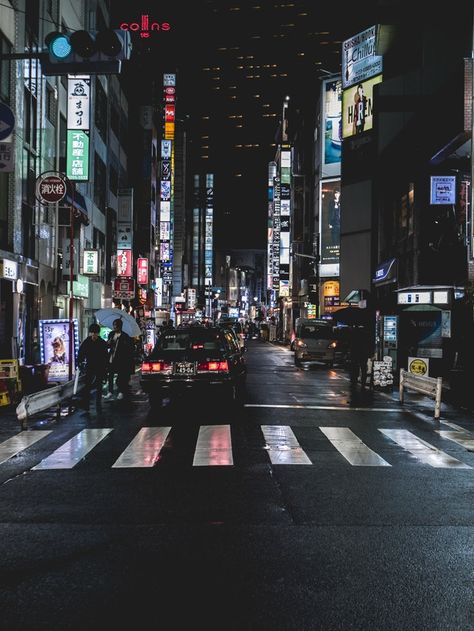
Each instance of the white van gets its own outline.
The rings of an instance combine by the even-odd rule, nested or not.
[[[315,362],[319,362],[326,363],[330,368],[334,365],[337,343],[333,329],[332,322],[320,319],[308,319],[298,318],[296,321],[296,336],[293,344],[295,365],[299,366],[304,363]]]

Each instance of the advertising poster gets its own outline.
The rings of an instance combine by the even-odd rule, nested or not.
[[[358,135],[373,128],[374,100],[373,92],[375,85],[382,82],[382,74],[372,79],[367,80],[343,91],[343,97],[342,106],[343,116],[342,135],[344,139],[356,135]]]
[[[48,381],[52,382],[61,381],[68,381],[69,377],[69,363],[72,362],[72,372],[74,375],[75,369],[75,358],[77,354],[79,345],[78,332],[78,321],[74,319],[73,355],[71,359],[69,356],[69,320],[65,319],[57,319],[55,320],[40,320],[39,325],[40,347],[41,363],[49,365]]]
[[[342,136],[342,85],[340,79],[323,82],[323,119],[322,140],[323,144],[322,151],[322,177],[328,177],[340,175]]]
[[[325,181],[321,183],[321,193],[320,197],[321,203],[320,218],[321,224],[320,228],[321,242],[321,252],[320,259],[321,265],[329,264],[333,266],[339,264],[340,242],[341,203],[340,196],[340,179]]]
[[[377,34],[378,29],[375,25],[348,39],[343,42],[342,71],[342,77],[343,87],[345,88],[365,80],[382,72],[383,66],[383,57],[376,54]]]

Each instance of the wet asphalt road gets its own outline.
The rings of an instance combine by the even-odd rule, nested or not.
[[[350,396],[344,369],[296,369],[288,349],[252,340],[247,355],[249,373],[244,407],[232,410],[217,396],[181,401],[150,413],[145,397],[138,393],[129,407],[118,401],[104,404],[104,415],[87,417],[78,412],[57,422],[31,423],[31,432],[51,432],[0,464],[0,630],[122,629],[319,630],[472,629],[474,625],[474,454],[466,448],[474,437],[474,420],[445,408],[441,426],[436,428],[421,398],[402,408],[393,397],[379,393]],[[104,428],[111,430],[71,469],[33,469],[83,430]],[[143,428],[170,428],[153,467],[113,466]],[[225,427],[212,452],[232,463],[196,466],[197,447],[203,426]],[[0,426],[0,457],[5,443],[19,435],[18,426]],[[463,436],[463,445],[437,433],[437,429]],[[145,444],[140,458],[151,448]]]

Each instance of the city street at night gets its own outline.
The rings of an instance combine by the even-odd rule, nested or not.
[[[427,7],[405,0],[366,0],[362,3],[273,0],[0,0],[0,631],[474,631],[474,0]]]
[[[118,400],[105,403],[102,417],[77,411],[59,420],[46,416],[33,419],[24,433],[14,423],[0,429],[1,593],[2,629],[144,628],[281,629],[468,629],[472,621],[472,556],[474,511],[471,499],[474,469],[472,420],[444,404],[440,426],[433,422],[431,401],[415,395],[403,405],[383,392],[357,392],[351,397],[345,368],[316,366],[308,370],[294,367],[293,353],[281,346],[251,339],[246,356],[248,371],[246,392],[241,406],[232,407],[217,397],[169,402],[152,413],[144,396],[134,392],[131,409]],[[21,440],[30,440],[31,447],[21,448]]]

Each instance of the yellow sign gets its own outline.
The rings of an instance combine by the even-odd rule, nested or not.
[[[408,357],[408,372],[409,372],[415,375],[422,376],[428,375],[429,369],[429,359],[423,358],[418,358]]]
[[[340,287],[339,281],[326,281],[323,285],[323,297],[330,297],[339,296],[339,285]]]

